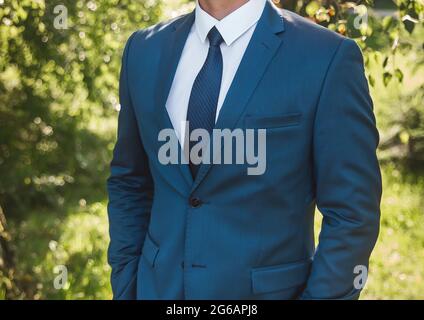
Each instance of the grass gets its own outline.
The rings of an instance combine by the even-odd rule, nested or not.
[[[11,226],[14,233],[17,268],[22,285],[25,289],[26,295],[19,298],[48,299],[111,299],[111,293],[109,279],[110,269],[107,264],[106,253],[108,240],[106,208],[105,202],[99,202],[87,205],[82,202],[80,206],[65,214],[51,211],[35,211],[23,222],[18,226]],[[55,289],[54,280],[60,274],[56,271],[57,266],[66,266],[68,273],[66,284],[63,288]]]
[[[421,228],[424,224],[424,178],[416,179],[403,175],[394,165],[388,165],[383,172],[384,187],[381,211],[382,215],[380,235],[370,262],[370,274],[368,284],[363,293],[363,299],[424,299],[424,228]]]

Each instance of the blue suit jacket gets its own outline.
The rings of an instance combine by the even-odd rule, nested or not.
[[[108,182],[110,233],[111,240],[108,255],[112,271],[111,281],[115,299],[281,299],[304,298],[309,299],[358,298],[360,290],[354,288],[355,265],[367,265],[379,231],[379,205],[381,194],[381,179],[375,151],[379,141],[360,50],[354,42],[287,11],[278,9],[267,3],[229,91],[216,124],[216,128],[267,128],[267,169],[262,176],[250,176],[246,174],[247,165],[202,165],[194,182],[187,165],[161,165],[158,159],[158,134],[161,129],[172,127],[165,105],[179,59],[194,18],[192,13],[135,33],[130,37],[124,52],[120,83],[121,106],[117,141]],[[324,216],[318,247],[314,246],[314,213],[316,205]],[[203,203],[196,207],[189,205],[194,196]]]

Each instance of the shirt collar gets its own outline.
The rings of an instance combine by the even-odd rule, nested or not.
[[[195,25],[196,31],[201,41],[205,43],[209,31],[215,26],[218,30],[223,38],[227,46],[229,46],[242,35],[258,22],[262,14],[265,4],[267,0],[250,0],[245,4],[221,20],[217,20],[201,8],[197,0],[196,0],[195,21]]]

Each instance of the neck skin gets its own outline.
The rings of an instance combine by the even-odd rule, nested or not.
[[[216,19],[221,21],[225,17],[233,12],[249,1],[250,0],[198,0],[199,4],[203,10]]]

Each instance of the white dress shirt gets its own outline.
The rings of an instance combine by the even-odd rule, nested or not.
[[[175,131],[181,145],[184,145],[185,124],[190,96],[193,84],[207,57],[209,46],[209,42],[207,36],[209,32],[214,26],[217,28],[224,40],[220,47],[223,59],[223,71],[221,85],[216,114],[216,120],[243,56],[251,38],[265,6],[266,0],[249,0],[248,2],[222,19],[218,20],[211,16],[201,8],[198,2],[196,3],[195,16],[195,21],[189,34],[182,53],[170,91],[166,104],[166,108]]]

